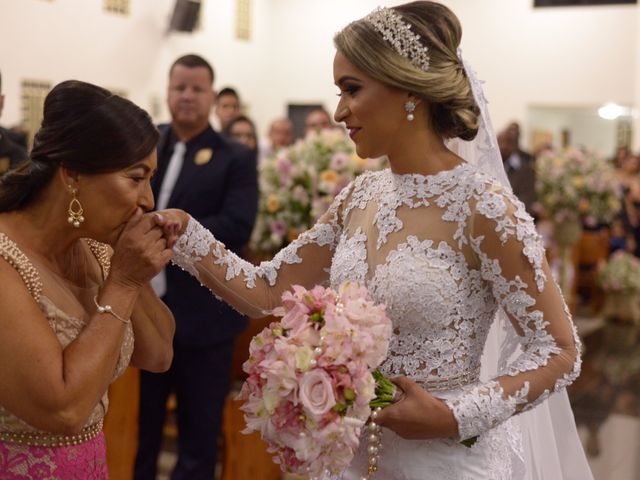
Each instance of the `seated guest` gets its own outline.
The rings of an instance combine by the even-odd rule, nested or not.
[[[107,388],[130,365],[153,371],[165,371],[171,363],[174,320],[170,311],[156,296],[148,283],[171,259],[173,238],[164,239],[162,218],[156,213],[143,214],[155,207],[149,181],[155,169],[158,133],[147,113],[132,103],[97,86],[77,81],[66,81],[56,86],[45,98],[43,121],[29,159],[0,179],[0,362],[0,478],[108,479],[102,422],[108,407]]]

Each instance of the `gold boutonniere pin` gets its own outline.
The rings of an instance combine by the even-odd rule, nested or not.
[[[213,150],[210,148],[204,148],[197,151],[194,158],[194,163],[199,166],[207,164],[211,159],[213,155]]]

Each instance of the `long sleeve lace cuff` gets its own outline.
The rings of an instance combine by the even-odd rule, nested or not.
[[[504,398],[504,391],[498,382],[493,381],[486,384],[473,387],[457,398],[444,401],[452,411],[458,423],[459,436],[462,441],[478,435],[498,425],[513,415],[516,411],[516,399],[512,397]]]
[[[202,260],[209,252],[212,244],[217,242],[211,232],[205,228],[191,217],[190,217],[184,233],[178,240],[173,248],[173,254],[172,263],[180,267],[198,279],[200,278],[196,267],[196,263]]]

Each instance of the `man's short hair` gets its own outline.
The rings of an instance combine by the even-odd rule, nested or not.
[[[222,96],[233,96],[238,100],[239,100],[239,96],[236,90],[230,87],[223,87],[218,93],[218,98]]]
[[[193,68],[202,67],[206,69],[209,73],[211,81],[211,84],[213,84],[214,78],[214,73],[213,69],[209,63],[202,57],[198,55],[194,54],[188,54],[178,58],[172,65],[169,71],[170,76],[175,66],[180,65],[189,68]]]

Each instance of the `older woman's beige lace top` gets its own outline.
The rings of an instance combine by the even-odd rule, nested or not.
[[[15,243],[4,234],[0,232],[0,256],[18,271],[34,299],[38,304],[61,345],[65,347],[75,339],[86,325],[95,309],[93,299],[101,286],[97,283],[90,283],[81,287],[72,284],[26,256]],[[39,432],[35,428],[15,416],[0,406],[0,432]],[[126,329],[119,359],[113,378],[114,380],[123,373],[129,363],[134,343],[132,326],[128,324]],[[86,240],[86,245],[98,260],[102,273],[102,277],[106,278],[110,266],[108,247],[92,240]],[[96,405],[87,421],[86,426],[93,425],[102,420],[106,413],[108,406],[107,392],[105,392],[100,402]]]

